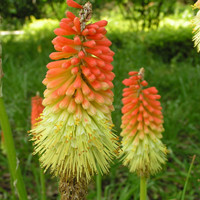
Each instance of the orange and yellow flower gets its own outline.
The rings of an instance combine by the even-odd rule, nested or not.
[[[122,128],[121,136],[123,137],[122,142],[122,152],[124,159],[123,161],[125,165],[129,166],[131,172],[136,172],[140,176],[148,176],[157,173],[161,168],[162,164],[164,164],[166,160],[166,153],[167,151],[165,145],[161,142],[162,134],[160,134],[164,131],[163,124],[162,106],[158,100],[161,98],[156,88],[154,87],[145,88],[148,84],[144,79],[144,69],[142,68],[139,73],[134,71],[129,73],[130,78],[124,80],[123,84],[128,87],[123,90],[123,97],[122,101],[124,105],[122,109],[123,116],[121,128]]]
[[[107,39],[105,26],[107,25],[107,21],[103,20],[98,22],[87,24],[91,17],[91,5],[89,2],[82,6],[71,0],[67,0],[67,5],[80,9],[79,17],[68,11],[65,18],[60,21],[60,27],[54,31],[57,36],[52,42],[56,51],[50,54],[50,58],[56,61],[50,62],[47,66],[48,70],[43,83],[46,87],[43,104],[45,108],[41,117],[41,121],[37,123],[37,127],[32,130],[37,136],[34,142],[35,146],[35,153],[39,153],[42,166],[46,169],[50,168],[53,173],[58,176],[77,176],[77,181],[83,173],[88,181],[93,174],[97,172],[97,165],[99,165],[100,170],[103,174],[108,171],[109,163],[114,156],[117,146],[116,137],[112,132],[111,110],[113,112],[113,91],[112,93],[114,74],[112,71],[113,67],[111,63],[113,60],[114,52],[109,49],[111,42]]]

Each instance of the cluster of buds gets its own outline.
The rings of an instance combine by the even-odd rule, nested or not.
[[[129,166],[131,172],[136,172],[140,176],[148,177],[149,175],[157,173],[165,162],[167,150],[165,146],[161,141],[163,129],[163,116],[161,111],[162,109],[160,102],[157,100],[161,98],[156,88],[154,87],[145,88],[148,84],[144,79],[144,70],[143,68],[138,72],[129,72],[130,78],[124,80],[123,84],[128,87],[123,90],[123,97],[122,101],[124,105],[122,109],[123,114],[121,127],[122,129],[121,136],[123,137],[122,142],[122,152],[124,160],[124,165]]]
[[[92,14],[92,5],[88,2],[83,6],[71,0],[67,0],[67,5],[81,10],[78,17],[70,11],[66,12],[66,18],[61,19],[60,27],[54,31],[57,36],[52,42],[56,51],[50,54],[50,58],[56,61],[50,62],[47,66],[48,70],[45,78],[43,82],[47,89],[45,90],[43,104],[45,108],[37,125],[30,132],[35,135],[32,139],[34,142],[34,151],[40,155],[40,161],[45,170],[49,168],[54,175],[59,176],[61,179],[70,180],[74,177],[77,182],[84,176],[86,182],[88,182],[95,173],[98,173],[97,166],[98,165],[101,173],[107,173],[109,168],[109,163],[115,155],[118,147],[117,137],[113,134],[112,130],[113,126],[111,118],[111,111],[113,111],[113,92],[110,90],[114,87],[112,81],[115,75],[112,71],[113,67],[111,63],[113,59],[114,52],[109,49],[111,43],[106,37],[106,29],[107,21],[104,20],[88,24]]]

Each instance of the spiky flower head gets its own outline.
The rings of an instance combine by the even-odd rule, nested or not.
[[[112,132],[111,110],[113,112],[113,92],[110,90],[114,87],[112,81],[114,76],[112,63],[114,54],[109,47],[112,43],[105,37],[107,21],[104,20],[88,24],[88,22],[91,18],[92,11],[92,7],[89,2],[82,6],[71,0],[67,0],[67,5],[80,9],[79,17],[68,11],[65,18],[61,19],[60,26],[54,32],[57,36],[52,42],[56,51],[50,54],[50,58],[57,61],[50,62],[47,66],[48,70],[43,83],[47,88],[44,93],[44,99],[43,104],[45,108],[41,117],[41,121],[37,125],[31,132],[38,136],[33,138],[35,147],[35,153],[40,154],[40,160],[46,171],[49,167],[52,173],[61,177],[74,177],[78,180],[82,175],[86,177],[86,181],[89,181],[92,175],[97,172],[97,164],[103,174],[109,170],[109,163],[115,155],[117,147],[116,137]],[[70,36],[71,40],[66,36]]]
[[[194,46],[198,48],[197,49],[198,53],[200,50],[200,11],[198,11],[196,15],[192,21],[193,30],[194,36],[193,35]],[[199,0],[194,4],[193,8],[196,9],[200,9],[200,0]]]
[[[123,90],[123,97],[122,101],[124,105],[122,109],[123,114],[121,127],[122,129],[121,136],[123,137],[122,142],[122,152],[124,160],[123,161],[124,165],[128,166],[131,172],[136,172],[140,176],[144,176],[148,177],[149,175],[157,173],[162,167],[166,160],[166,153],[167,151],[165,145],[161,142],[162,134],[160,134],[164,131],[163,124],[163,116],[161,111],[162,109],[160,102],[157,100],[161,98],[156,88],[154,87],[145,88],[148,84],[144,79],[144,69],[142,68],[139,73],[134,71],[129,73],[130,78],[124,80],[123,84],[128,87]]]

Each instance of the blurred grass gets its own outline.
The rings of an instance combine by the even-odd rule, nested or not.
[[[199,178],[200,170],[199,166],[200,158],[200,127],[199,123],[200,117],[200,94],[199,90],[200,74],[200,57],[193,48],[191,29],[188,25],[182,26],[175,22],[169,26],[167,22],[156,31],[142,32],[135,32],[129,28],[129,22],[121,20],[116,21],[115,18],[109,18],[108,33],[108,38],[113,42],[112,49],[116,54],[115,55],[113,64],[116,77],[114,81],[115,89],[114,87],[115,98],[114,102],[115,110],[112,115],[117,134],[120,134],[121,114],[122,80],[128,76],[128,72],[132,70],[138,70],[143,66],[146,70],[146,78],[150,86],[156,86],[162,97],[161,101],[163,108],[165,123],[164,125],[165,129],[163,141],[169,148],[168,162],[164,170],[156,176],[149,179],[148,188],[149,199],[176,200],[180,199],[191,160],[193,155],[197,155],[188,185],[185,200],[197,200],[200,196],[200,185]],[[56,20],[44,21],[36,21],[24,28],[26,34],[18,36],[5,36],[2,38],[3,52],[3,66],[5,75],[4,82],[4,97],[12,127],[17,149],[17,154],[21,164],[22,171],[24,176],[30,199],[39,199],[40,190],[39,185],[39,171],[36,158],[32,154],[32,147],[29,141],[27,132],[30,128],[30,99],[38,91],[42,94],[45,88],[41,83],[47,70],[45,66],[50,60],[48,56],[53,50],[53,46],[50,41],[55,37],[52,30],[58,25]],[[129,174],[128,169],[122,166],[119,161],[115,161],[112,165],[110,173],[103,177],[103,200],[120,200],[139,199],[139,182],[137,177],[133,174]],[[0,193],[0,199],[8,199],[10,198],[7,162],[3,154],[0,152],[0,182],[2,183]],[[48,199],[58,199],[57,190],[56,179],[52,179],[47,173],[47,191]],[[88,200],[94,200],[96,195],[94,180],[91,183],[88,196]]]

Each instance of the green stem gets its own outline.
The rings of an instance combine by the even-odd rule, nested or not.
[[[6,151],[7,156],[9,165],[10,171],[12,177],[13,183],[17,190],[18,195],[20,200],[27,200],[27,195],[24,183],[22,178],[21,171],[19,165],[18,160],[16,156],[16,152],[14,144],[14,142],[10,126],[4,103],[3,99],[4,98],[0,97],[0,122],[4,135]]]
[[[97,165],[98,173],[96,177],[96,181],[97,193],[97,200],[101,200],[101,196],[102,188],[101,189],[102,183],[102,178],[101,173],[98,166]]]
[[[140,180],[140,200],[146,200],[147,198],[147,181],[145,177],[141,177]]]
[[[46,200],[46,191],[45,182],[45,178],[44,173],[42,168],[40,166],[40,175],[41,189],[41,200]]]

